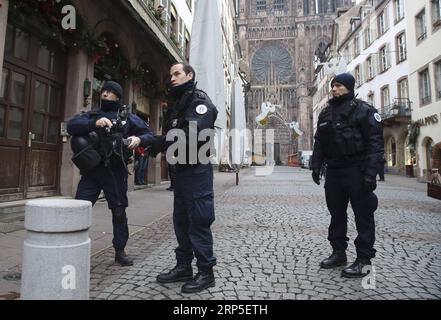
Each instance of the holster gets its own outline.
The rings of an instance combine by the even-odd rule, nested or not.
[[[90,145],[85,148],[79,152],[74,155],[71,160],[77,167],[80,171],[81,174],[86,174],[99,165],[102,159],[98,152],[94,149],[92,145]]]

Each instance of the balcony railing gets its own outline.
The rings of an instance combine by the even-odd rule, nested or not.
[[[410,100],[406,98],[395,98],[392,104],[391,104],[382,108],[382,116],[383,120],[395,118],[400,117],[411,117],[411,104],[412,104]]]
[[[154,0],[129,0],[133,7],[141,11],[138,13],[143,17],[145,21],[150,28],[156,35],[159,39],[165,46],[172,55],[178,60],[184,60],[184,53],[182,48],[178,47],[177,42],[172,40],[173,36],[171,32],[170,27],[164,17],[167,13],[160,14],[157,9],[154,8]]]

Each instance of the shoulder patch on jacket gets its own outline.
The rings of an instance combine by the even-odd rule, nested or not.
[[[374,117],[377,122],[381,122],[382,121],[381,117],[377,112],[376,114],[375,112]]]
[[[199,104],[196,108],[196,112],[200,115],[206,114],[208,110],[207,106],[202,104],[200,106]]]

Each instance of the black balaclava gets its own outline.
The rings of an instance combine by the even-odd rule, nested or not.
[[[117,82],[111,81],[107,81],[103,86],[101,90],[101,93],[106,90],[114,93],[119,99],[120,100],[115,101],[101,99],[101,105],[100,107],[102,111],[107,112],[117,111],[121,106],[122,105],[123,91],[122,87]]]
[[[176,86],[170,88],[170,93],[173,98],[177,99],[181,97],[186,91],[194,88],[195,84],[194,79],[192,79],[180,85]]]

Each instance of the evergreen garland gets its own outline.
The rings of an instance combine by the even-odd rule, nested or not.
[[[128,61],[124,59],[119,49],[119,45],[112,40],[104,36],[96,35],[92,29],[88,25],[83,17],[77,13],[76,16],[76,29],[63,29],[61,24],[63,17],[62,8],[67,5],[71,5],[75,7],[71,0],[10,0],[10,6],[9,13],[11,20],[22,27],[29,26],[36,30],[39,30],[39,34],[43,41],[59,44],[62,49],[66,50],[74,48],[82,48],[93,60],[94,64],[99,64],[105,71],[110,73],[118,79],[128,79],[134,81],[134,84],[141,87],[148,96],[155,97],[161,93],[157,82],[151,80],[147,71],[143,68],[131,69]],[[153,10],[153,2],[150,2],[148,7]]]
[[[79,47],[84,49],[88,55],[93,57],[98,54],[105,54],[106,50],[106,44],[95,36],[87,25],[85,21],[80,15],[76,14],[76,29],[70,29],[66,30],[62,28],[61,23],[63,17],[62,8],[67,5],[73,5],[72,1],[68,0],[11,0],[9,13],[12,19],[21,26],[29,25],[39,30],[43,40],[60,44],[63,49]]]

